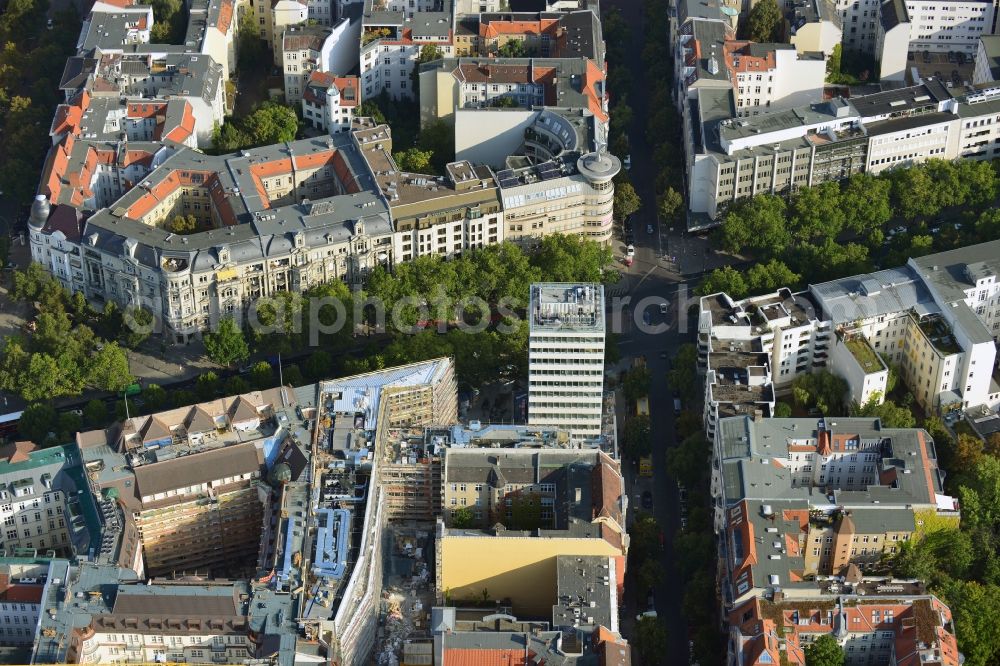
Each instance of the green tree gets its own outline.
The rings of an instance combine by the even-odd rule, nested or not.
[[[756,42],[772,42],[780,40],[782,27],[782,15],[777,3],[773,0],[760,0],[750,11],[747,22],[749,40]]]
[[[623,435],[624,452],[630,457],[636,459],[642,456],[649,455],[652,449],[650,422],[649,417],[644,415],[639,415],[629,418],[626,422]]]
[[[518,39],[509,39],[500,46],[497,52],[497,56],[504,58],[521,58],[526,56],[526,49],[524,45],[524,40]]]
[[[46,445],[51,435],[55,435],[58,427],[58,414],[52,406],[46,403],[35,402],[29,405],[24,409],[18,424],[18,432],[22,437],[31,441],[40,446]]]
[[[965,657],[965,666],[988,666],[998,663],[1000,655],[1000,588],[991,584],[984,585],[977,582],[955,582],[947,587],[944,594],[951,607],[960,650]]]
[[[786,257],[792,262],[792,268],[801,275],[805,281],[814,283],[869,271],[870,267],[868,247],[855,243],[839,243],[830,237],[820,244],[803,243]]]
[[[271,102],[264,102],[255,108],[252,113],[240,123],[249,143],[248,147],[288,142],[295,139],[298,129],[298,118],[292,109],[283,105]]]
[[[638,576],[640,589],[647,589],[654,588],[662,582],[663,578],[663,571],[662,567],[658,561],[654,559],[648,559],[643,561],[638,570]]]
[[[964,482],[958,490],[962,509],[962,528],[971,535],[976,546],[981,553],[996,552],[1000,544],[1000,460],[992,456],[981,456],[965,476]]]
[[[304,385],[305,383],[302,373],[298,365],[294,364],[291,364],[284,367],[282,371],[283,381],[286,386],[298,387]]]
[[[634,647],[640,656],[642,664],[655,664],[660,663],[668,648],[667,642],[668,638],[666,628],[655,617],[641,617],[637,623],[635,630]]]
[[[196,381],[196,393],[199,400],[204,401],[210,400],[218,396],[220,387],[220,380],[218,374],[210,370],[199,375]]]
[[[475,520],[473,512],[469,507],[458,507],[458,508],[451,510],[451,517],[450,526],[457,529],[469,528],[475,524]]]
[[[690,396],[700,394],[701,383],[697,371],[697,349],[694,344],[684,344],[679,347],[667,377],[669,386],[678,394]]]
[[[455,134],[454,127],[445,120],[436,120],[421,127],[417,141],[417,146],[422,150],[430,153],[431,172],[440,175],[445,175],[447,164],[455,160]]]
[[[848,388],[847,383],[844,379],[828,371],[824,370],[797,377],[793,382],[792,389],[793,398],[798,406],[804,408],[816,408],[823,414],[829,416],[843,415],[843,400]]]
[[[121,391],[135,380],[129,370],[129,365],[126,353],[116,342],[107,342],[90,359],[87,370],[87,383],[98,390],[109,391]]]
[[[575,235],[553,234],[543,237],[538,250],[531,256],[531,264],[540,270],[540,279],[545,281],[564,282],[601,282],[604,276],[604,271],[612,262],[611,250],[607,247]],[[512,293],[517,297],[524,298],[523,294]]]
[[[669,187],[657,197],[657,213],[660,220],[670,225],[676,222],[678,215],[682,209],[684,202],[683,196],[672,187]]]
[[[651,382],[651,374],[647,366],[640,366],[631,368],[626,374],[623,383],[623,390],[626,400],[630,402],[635,402],[641,397],[648,395]]]
[[[250,381],[255,388],[259,389],[272,388],[275,382],[274,373],[271,364],[266,361],[259,361],[250,369]]]
[[[84,420],[88,426],[96,428],[105,426],[108,422],[109,416],[105,403],[100,400],[92,399],[87,403],[83,409],[83,416]]]
[[[781,254],[790,244],[792,239],[786,225],[787,207],[784,199],[776,195],[762,194],[736,204],[724,217],[717,238],[723,249],[733,254],[739,254],[750,251],[765,259]]]
[[[333,363],[332,358],[328,352],[320,350],[310,355],[306,360],[304,364],[304,369],[306,378],[311,381],[317,381],[330,378]]]
[[[776,402],[773,416],[776,418],[787,418],[791,417],[793,412],[791,406],[786,402],[778,401],[780,402]]]
[[[978,239],[983,242],[1000,239],[1000,208],[989,208],[979,214],[975,224],[975,229]]]
[[[237,395],[249,392],[251,388],[244,378],[237,375],[235,375],[226,380],[226,390],[224,391],[226,395]]]
[[[671,475],[686,487],[693,488],[701,484],[707,472],[710,447],[701,431],[688,436],[677,446],[666,448],[666,466]]]
[[[860,406],[856,404],[852,406],[852,414],[856,416],[869,417],[876,417],[880,419],[883,427],[894,428],[913,428],[916,424],[916,420],[911,410],[897,405],[888,399],[879,403],[882,394],[875,392],[866,404]]]
[[[747,271],[746,280],[750,294],[771,292],[783,287],[792,288],[799,282],[801,276],[790,269],[783,261],[773,259],[766,263],[756,263]]]
[[[631,183],[627,182],[616,183],[614,195],[614,217],[618,220],[623,220],[630,215],[637,211],[641,206],[641,200]]]
[[[397,165],[402,171],[414,173],[426,173],[430,170],[432,154],[430,151],[423,151],[416,147],[411,147],[404,151],[398,152],[393,155]]]
[[[841,204],[841,192],[839,184],[835,182],[827,182],[814,187],[801,188],[794,196],[789,207],[791,218],[790,227],[793,237],[800,241],[810,241],[814,239],[834,238],[838,236],[845,224],[845,211]]]
[[[703,278],[695,292],[700,295],[708,295],[723,292],[736,301],[744,297],[750,292],[743,273],[730,266],[719,267]]]
[[[198,220],[192,213],[186,216],[178,215],[174,217],[169,226],[170,231],[176,234],[190,234],[198,231]]]
[[[842,44],[837,43],[827,60],[826,69],[828,82],[835,83],[839,82],[839,78],[841,73]]]
[[[242,331],[233,318],[224,318],[220,322],[216,331],[204,335],[204,342],[207,354],[211,360],[223,366],[230,366],[235,363],[245,360],[249,357],[249,348]]]
[[[153,314],[148,310],[142,307],[133,307],[126,312],[123,318],[122,336],[124,345],[131,349],[136,349],[148,338],[153,329],[154,319]]]
[[[881,243],[882,228],[891,218],[893,213],[890,201],[891,183],[888,179],[865,174],[854,174],[843,183],[840,201],[846,216],[845,221],[846,227],[860,236],[864,236],[874,240],[875,244]]]
[[[806,666],[844,666],[845,662],[845,654],[835,638],[830,634],[823,634],[805,648],[805,652]]]

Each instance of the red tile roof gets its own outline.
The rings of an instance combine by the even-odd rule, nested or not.
[[[443,666],[531,666],[527,659],[526,650],[502,649],[468,649],[446,648],[443,655]]]
[[[11,464],[29,461],[31,452],[37,451],[39,447],[30,441],[20,441],[0,447],[0,457]]]

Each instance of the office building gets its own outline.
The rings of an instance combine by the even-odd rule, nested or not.
[[[595,284],[541,283],[532,285],[529,303],[529,370],[528,425],[557,427],[569,431],[573,437],[598,437],[601,433],[605,341],[606,329],[603,285]]]
[[[447,526],[439,518],[436,547],[438,595],[447,590],[452,600],[477,599],[485,586],[497,599],[512,599],[514,614],[549,615],[557,595],[556,560],[561,556],[597,556],[614,561],[612,573],[605,573],[610,586],[617,586],[619,596],[623,585],[628,543],[625,522],[627,503],[619,464],[598,450],[568,451],[545,449],[474,449],[448,448],[445,453],[442,475],[442,504],[451,525],[458,509],[466,506],[473,517],[470,526]]]

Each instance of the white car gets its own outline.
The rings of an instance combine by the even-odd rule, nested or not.
[[[635,250],[634,245],[629,245],[627,246],[626,251],[626,256],[629,257],[634,257],[635,253]]]
[[[630,155],[626,155],[623,161],[624,166],[626,170],[630,170],[631,168],[631,157]]]
[[[659,307],[659,309],[660,313],[664,315],[667,314],[668,310],[668,304],[666,303],[661,303]]]

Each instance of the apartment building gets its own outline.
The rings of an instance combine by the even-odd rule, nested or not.
[[[706,376],[704,420],[709,437],[713,436],[719,419],[742,414],[769,416],[773,414],[776,393],[788,391],[797,376],[828,365],[833,335],[830,324],[821,320],[809,302],[785,288],[776,293],[735,302],[723,293],[702,297],[699,305],[698,368]]]
[[[604,65],[583,57],[571,58],[491,58],[487,60],[472,58],[444,58],[421,65],[419,76],[422,126],[438,120],[453,122],[456,110],[489,108],[501,105],[529,109],[538,106],[586,108],[605,124],[608,120]]]
[[[785,13],[787,41],[801,54],[820,52],[829,57],[837,45],[842,43],[843,35],[841,16],[833,0],[799,0]]]
[[[874,53],[878,61],[880,79],[886,81],[905,81],[908,63],[907,56],[915,30],[923,30],[926,26],[913,24],[903,0],[882,0],[879,17],[876,26]],[[914,15],[918,20],[920,15]]]
[[[455,664],[470,659],[490,659],[502,663],[518,657],[528,649],[547,664],[571,666],[586,664],[596,658],[597,662],[609,666],[627,666],[630,662],[630,647],[618,631],[619,604],[615,587],[608,582],[615,579],[615,562],[613,558],[590,556],[561,556],[556,558],[556,602],[552,607],[551,622],[539,620],[521,621],[509,615],[498,625],[489,614],[494,611],[450,607],[436,607],[431,610],[432,641],[428,646],[440,664]]]
[[[998,242],[994,241],[909,260],[907,265],[810,286],[808,290],[794,295],[788,290],[735,302],[723,293],[701,298],[698,342],[699,371],[706,376],[705,425],[711,437],[719,418],[738,414],[771,413],[775,394],[787,391],[797,376],[826,366],[848,381],[848,398],[862,404],[885,395],[889,363],[895,365],[919,404],[929,412],[965,411],[994,412],[1000,404],[1000,374],[996,369],[996,342],[1000,333],[1000,295],[996,286]]]
[[[900,666],[907,664],[940,664],[944,666],[956,666],[961,663],[950,609],[935,596],[916,593],[900,595],[888,590],[873,590],[878,596],[872,599],[870,586],[865,587],[866,596],[834,595],[820,601],[801,599],[782,601],[757,597],[729,612],[729,666],[755,666],[782,661],[795,666],[806,666],[805,649],[821,636],[833,636],[844,651],[845,663],[850,666],[877,664]],[[882,585],[888,587],[910,587],[902,585]]]
[[[696,98],[700,89],[732,90],[737,113],[741,116],[754,115],[768,108],[785,108],[811,102],[821,98],[825,75],[825,57],[822,51],[800,51],[790,44],[767,44],[736,40],[732,28],[721,20],[694,19],[680,25],[675,46],[675,63],[678,103],[683,111],[685,100]]]
[[[284,29],[280,45],[280,59],[278,60],[284,79],[285,103],[289,105],[298,105],[302,100],[311,74],[315,72],[328,72],[331,68],[330,58],[334,43],[332,28],[320,25],[290,25]]]
[[[606,574],[610,585],[617,585],[620,596],[629,539],[624,527],[627,504],[619,465],[602,451],[565,451],[546,449],[474,449],[448,448],[445,453],[442,475],[442,502],[450,513],[463,506],[480,512],[479,527],[448,528],[439,520],[437,532],[437,589],[440,596],[447,589],[452,599],[477,599],[485,586],[497,598],[511,598],[515,614],[550,614],[557,591],[555,564],[558,556],[597,556],[614,561],[614,575]]]
[[[811,286],[810,294],[823,314],[837,328],[862,334],[875,352],[899,367],[902,379],[924,409],[935,412],[978,409],[993,411],[1000,405],[1000,383],[996,376],[996,342],[1000,327],[995,277],[1000,268],[995,261],[996,241],[911,260],[906,266]]]
[[[572,437],[599,438],[601,431],[606,323],[603,285],[595,284],[541,283],[532,285],[529,303],[528,422],[531,426],[556,427],[569,431]]]
[[[416,98],[417,92],[413,73],[421,51],[425,46],[435,48],[444,58],[454,55],[455,12],[452,0],[437,1],[433,0],[412,0],[408,3],[403,0],[365,0],[361,21],[362,29],[360,57],[360,74],[365,96],[378,96],[384,89],[393,99]]]
[[[985,35],[980,37],[977,43],[972,83],[977,86],[990,83],[1000,79],[1000,36],[992,35]]]
[[[91,615],[89,625],[74,628],[69,653],[72,663],[157,662],[208,662],[222,664],[242,664],[256,652],[248,635],[245,598],[250,595],[247,583],[207,582],[200,585],[119,585],[106,613]]]
[[[585,9],[569,8],[564,11],[482,13],[472,17],[477,30],[471,39],[464,40],[456,39],[456,46],[462,50],[457,56],[497,57],[502,46],[511,41],[519,41],[526,55],[543,58],[568,58],[585,57],[602,64],[604,60],[602,33],[599,16],[589,8]]]
[[[156,166],[109,208],[100,209],[81,226],[41,199],[35,201],[29,230],[33,260],[43,264],[67,289],[97,300],[117,302],[122,308],[143,307],[161,319],[166,336],[181,342],[204,330],[220,316],[240,316],[254,300],[280,290],[306,291],[312,285],[336,279],[360,283],[374,266],[392,262],[392,226],[385,201],[376,189],[376,182],[350,133],[325,138],[309,139],[217,157],[181,149],[152,163]],[[180,237],[165,227],[175,215],[195,215],[204,231]]]
[[[263,504],[257,487],[266,474],[265,460],[285,431],[276,416],[277,411],[295,402],[288,389],[273,389],[203,403],[124,421],[115,431],[95,431],[78,435],[78,445],[87,468],[104,494],[112,496],[124,510],[126,522],[136,527],[144,570],[153,576],[182,572],[208,572],[225,575],[253,561],[259,548]]]
[[[34,641],[36,628],[41,610],[44,588],[49,570],[48,561],[43,559],[6,557],[0,560],[0,646],[31,646]]]
[[[56,446],[43,449],[31,442],[21,441],[0,447],[0,542],[6,555],[31,554],[37,551],[69,556],[84,554],[99,544],[101,528],[100,519],[79,460],[70,446]]]
[[[727,40],[722,44],[721,57],[732,86],[738,116],[754,115],[764,108],[789,106],[821,98],[826,65],[824,53],[820,52],[801,52],[787,44],[763,44],[746,41]],[[709,68],[714,67],[710,57]]]
[[[350,131],[354,121],[354,113],[361,103],[359,80],[357,76],[337,76],[324,72],[313,71],[307,79],[302,98],[302,111],[305,121],[315,128],[333,134]]]
[[[486,166],[475,166],[466,161],[452,162],[446,166],[447,178],[401,172],[392,157],[392,132],[385,124],[377,127],[356,130],[354,134],[363,157],[376,182],[394,220],[393,255],[400,261],[409,261],[422,256],[454,257],[464,251],[502,242],[504,229],[497,183],[491,171]]]
[[[727,555],[721,588],[728,608],[765,593],[772,587],[807,589],[813,576],[843,576],[853,565],[861,574],[884,556],[892,556],[913,535],[920,512],[929,512],[948,520],[958,520],[957,500],[943,494],[943,472],[938,466],[933,440],[923,429],[895,429],[883,427],[878,419],[839,417],[811,419],[756,418],[743,416],[721,420],[714,436],[712,486],[715,510],[715,527]]]

